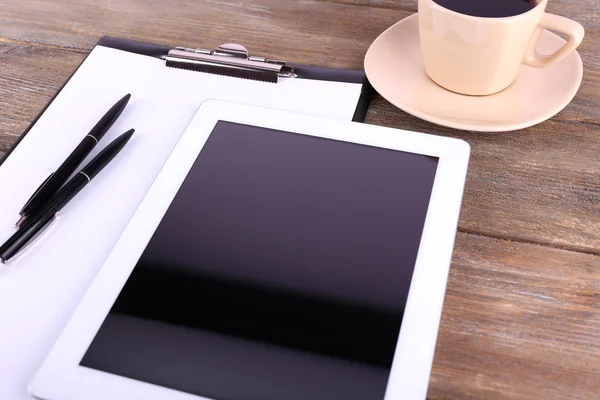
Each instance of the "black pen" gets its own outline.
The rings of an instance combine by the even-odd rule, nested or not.
[[[13,234],[0,248],[0,263],[5,263],[14,256],[33,239],[39,235],[44,228],[48,226],[58,212],[98,174],[122,149],[130,139],[134,133],[134,129],[130,129],[108,145],[87,165],[62,187],[48,202],[39,213],[35,214],[22,225],[20,229]]]
[[[55,194],[81,163],[90,153],[118,118],[123,111],[129,100],[131,95],[127,94],[109,109],[106,113],[84,138],[57,170],[48,177],[33,194],[20,211],[21,218],[17,221],[16,226],[20,227],[25,221],[28,218],[42,209],[50,198]]]

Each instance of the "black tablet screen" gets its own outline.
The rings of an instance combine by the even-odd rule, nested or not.
[[[438,158],[222,121],[218,122],[112,308],[82,360],[80,365],[218,400],[260,400],[383,399],[386,388],[437,167]]]

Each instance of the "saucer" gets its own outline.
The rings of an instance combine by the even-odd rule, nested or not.
[[[489,96],[470,96],[458,94],[447,90],[434,83],[425,73],[419,42],[418,15],[414,14],[400,21],[385,31],[372,43],[365,56],[364,66],[367,77],[378,93],[395,106],[421,119],[440,125],[458,129],[485,132],[493,132],[517,130],[537,124],[550,118],[562,110],[574,97],[582,81],[583,69],[581,58],[575,50],[561,61],[545,69],[537,69],[523,65],[515,82],[503,91]],[[562,46],[566,41],[545,29],[538,43],[537,50],[542,54],[552,53]]]

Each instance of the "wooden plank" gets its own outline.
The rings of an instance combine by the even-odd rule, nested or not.
[[[387,10],[372,8],[363,8],[314,0],[290,1],[260,0],[251,2],[241,1],[196,1],[178,0],[170,1],[167,11],[159,2],[153,6],[146,1],[132,0],[110,2],[108,7],[105,3],[92,0],[71,0],[59,2],[44,0],[23,2],[19,0],[5,0],[0,15],[0,37],[18,42],[30,42],[70,48],[91,49],[102,35],[120,36],[170,45],[185,45],[191,47],[214,47],[225,42],[242,42],[253,52],[311,64],[356,68],[362,67],[362,57],[367,47],[383,30],[411,12],[392,14]]]
[[[600,167],[596,160],[600,150],[600,143],[597,139],[600,108],[597,90],[600,80],[599,68],[595,65],[586,72],[584,84],[577,98],[558,117],[534,127],[517,132],[492,135],[457,131],[427,123],[398,110],[381,98],[375,98],[366,122],[382,125],[462,138],[472,145],[472,156],[459,226],[461,230],[534,242],[542,242],[598,254],[600,247]],[[64,81],[76,68],[85,55],[59,49],[3,44],[0,50],[0,151],[6,151]],[[588,122],[576,123],[578,118]]]
[[[232,41],[253,40],[247,36],[257,35],[255,41],[257,49],[266,50],[283,48],[284,54],[288,54],[287,49],[304,52],[307,48],[322,54],[333,48],[342,50],[331,58],[345,57],[370,42],[387,27],[417,10],[417,0],[306,0],[287,2],[272,0],[255,0],[251,2],[236,0],[213,1],[209,0],[172,0],[167,9],[161,3],[151,4],[143,0],[127,0],[107,3],[90,0],[72,0],[57,2],[50,0],[23,1],[19,0],[4,0],[0,17],[0,36],[21,41],[50,44],[58,46],[90,49],[99,37],[106,34],[119,35],[168,44],[182,44],[193,46],[221,44],[210,39],[221,38]],[[596,0],[551,0],[546,10],[577,20],[589,30],[598,30],[600,23],[600,7]],[[330,40],[339,40],[349,46],[337,47]],[[325,44],[325,49],[316,48],[315,43]],[[326,44],[320,40],[324,35],[328,39]]]
[[[524,400],[597,399],[600,388],[600,257],[528,244],[518,243],[462,233],[458,235],[447,290],[428,398],[433,399],[520,399]]]

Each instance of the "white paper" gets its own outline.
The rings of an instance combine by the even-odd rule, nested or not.
[[[135,129],[135,135],[120,154],[81,192],[62,210],[63,214],[43,236],[0,272],[0,399],[31,399],[26,390],[26,384],[40,365],[139,204],[200,104],[206,99],[220,99],[348,120],[353,116],[361,90],[360,84],[297,79],[284,79],[274,84],[201,73],[165,67],[163,60],[97,46],[51,105],[0,168],[0,241],[7,239],[13,232],[20,208],[42,181],[59,166],[103,114],[119,99],[129,92],[132,96],[124,112],[83,165],[115,137],[131,128]]]

